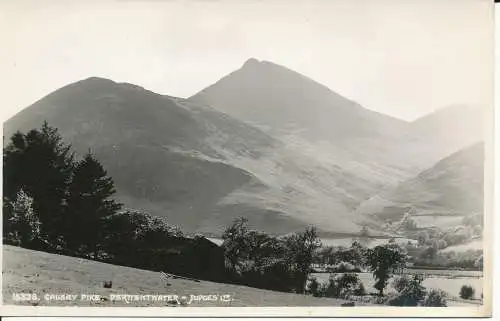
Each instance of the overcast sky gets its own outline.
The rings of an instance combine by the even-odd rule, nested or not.
[[[189,97],[239,67],[250,57],[276,62],[322,83],[338,93],[371,109],[397,117],[410,120],[439,108],[455,103],[490,104],[492,71],[492,18],[489,0],[365,0],[333,0],[327,1],[271,0],[128,1],[4,1],[0,2],[0,83],[2,90],[2,115],[4,120],[49,93],[69,83],[92,76],[106,77],[119,82],[130,82],[162,94]]]

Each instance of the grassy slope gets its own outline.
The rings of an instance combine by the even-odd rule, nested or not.
[[[421,173],[417,176],[401,184],[396,188],[364,202],[357,210],[358,214],[366,214],[378,216],[383,219],[398,220],[411,208],[415,211],[414,216],[431,216],[438,217],[442,216],[450,218],[456,217],[460,218],[464,215],[482,212],[483,192],[483,144],[478,143],[463,149],[442,160],[432,167]],[[434,222],[438,227],[441,222],[444,228],[460,222],[453,222],[449,220],[438,220]]]
[[[202,281],[198,282],[180,279],[170,279],[171,286],[167,286],[162,280],[159,273],[155,272],[108,264],[64,256],[29,250],[17,247],[3,245],[3,295],[5,304],[13,304],[12,293],[26,292],[33,292],[43,297],[44,293],[59,294],[96,294],[109,297],[110,294],[166,294],[188,295],[229,294],[233,295],[232,303],[216,302],[205,302],[191,305],[205,306],[209,305],[228,306],[339,306],[344,300],[320,298],[314,298],[309,296],[276,292],[241,286]],[[108,301],[101,301],[93,303],[76,301],[70,303],[66,302],[45,301],[42,299],[39,305],[71,305],[122,306],[128,304]],[[128,306],[154,306],[152,302],[143,301],[134,303]],[[107,280],[113,280],[113,285],[112,289],[103,288],[103,282]],[[166,304],[156,303],[156,306],[165,306]]]

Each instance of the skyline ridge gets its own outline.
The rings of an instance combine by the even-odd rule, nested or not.
[[[369,111],[407,123],[413,123],[437,113],[457,107],[476,108],[479,106],[465,103],[452,103],[440,107],[434,110],[416,117],[413,119],[407,119],[399,117],[398,116],[372,109],[336,91],[324,84],[299,72],[269,60],[261,59],[252,56],[245,60],[241,67],[227,74],[220,77],[216,82],[207,85],[199,91],[185,97],[177,96],[158,92],[136,83],[132,83],[125,81],[121,81],[107,77],[95,75],[88,76],[67,84],[58,88],[56,88],[47,94],[37,99],[6,119],[5,122],[24,110],[28,108],[45,97],[59,90],[69,86],[84,82],[93,81],[110,81],[116,84],[123,85],[129,85],[160,95],[173,98],[190,99],[202,92],[224,78],[245,68],[250,68],[264,64],[280,68],[283,70],[293,73],[317,84],[327,89],[333,93],[352,102]]]

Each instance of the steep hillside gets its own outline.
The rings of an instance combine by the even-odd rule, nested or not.
[[[146,209],[158,215],[168,216],[172,223],[181,225],[186,230],[196,230],[204,215],[208,214],[222,198],[238,187],[255,181],[253,175],[226,162],[227,158],[245,157],[258,159],[266,149],[272,149],[276,141],[256,129],[209,109],[191,109],[182,104],[182,100],[159,95],[130,84],[120,84],[106,79],[90,78],[67,86],[47,96],[21,112],[5,123],[4,136],[9,137],[16,130],[24,131],[39,127],[44,120],[59,130],[65,140],[71,144],[80,155],[91,149],[102,162],[116,183],[120,199],[129,207]],[[224,150],[223,156],[218,150]]]
[[[329,231],[352,232],[360,230],[356,220],[349,216],[349,210],[373,192],[370,186],[353,174],[338,167],[326,167],[314,158],[287,147],[281,142],[253,127],[204,105],[179,98],[162,96],[130,84],[123,84],[100,78],[90,78],[67,86],[47,96],[21,112],[5,123],[4,134],[7,138],[16,130],[26,131],[40,126],[45,119],[59,130],[65,140],[73,145],[80,155],[90,148],[97,156],[114,179],[120,199],[127,207],[145,209],[156,215],[167,216],[172,223],[180,226],[183,230],[219,233],[237,216],[248,216],[251,226],[273,233],[288,233],[313,223]]]
[[[327,166],[337,166],[362,178],[371,190],[392,187],[431,165],[439,159],[427,151],[432,148],[417,135],[409,123],[364,108],[355,102],[345,98],[322,85],[300,74],[268,61],[260,61],[251,58],[242,67],[188,99],[203,103],[256,126],[285,142],[291,148],[306,152]]]
[[[224,77],[216,83],[212,85],[190,98],[195,101],[201,101],[238,118],[285,134],[295,131],[312,140],[347,141],[354,138],[386,135],[390,136],[398,132],[405,126],[404,122],[366,109],[358,104],[339,95],[322,85],[304,76],[282,66],[266,61],[261,61],[251,58],[238,70]]]
[[[422,172],[417,176],[400,184],[397,188],[374,197],[362,203],[357,210],[358,215],[364,214],[376,217],[380,220],[396,221],[401,219],[405,213],[410,212],[412,217],[421,225],[433,225],[444,228],[460,224],[465,216],[483,213],[484,146],[482,143],[478,143],[455,153],[439,162],[432,167]]]

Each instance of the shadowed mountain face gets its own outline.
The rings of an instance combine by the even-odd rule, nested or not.
[[[220,233],[235,217],[246,216],[253,227],[275,234],[288,233],[312,224],[327,232],[358,233],[364,223],[378,224],[376,207],[369,211],[356,210],[362,202],[392,190],[462,147],[469,140],[457,138],[451,147],[442,147],[452,135],[439,127],[448,119],[454,125],[455,119],[438,112],[411,124],[368,110],[306,77],[278,65],[251,59],[241,68],[189,99],[163,96],[131,84],[116,83],[110,80],[91,78],[66,86],[45,97],[6,122],[3,135],[7,138],[16,130],[26,131],[33,128],[39,128],[44,120],[58,129],[66,142],[71,143],[79,154],[92,150],[114,179],[120,200],[128,207],[147,210],[153,214],[167,217],[186,231]],[[437,177],[435,185],[448,176]]]
[[[326,168],[318,161],[287,147],[281,142],[253,127],[206,106],[181,99],[159,95],[136,86],[98,78],[90,78],[57,90],[5,122],[4,135],[8,138],[17,130],[26,131],[33,128],[39,128],[44,120],[58,129],[66,142],[71,143],[80,156],[91,148],[116,182],[119,199],[128,207],[147,210],[156,215],[167,216],[172,223],[180,225],[184,230],[218,233],[238,216],[246,216],[254,227],[273,233],[287,233],[310,224],[321,226],[326,230],[350,232],[359,230],[359,226],[348,214],[350,208],[368,196],[371,191],[351,173],[343,171],[339,168]]]
[[[266,149],[272,149],[277,142],[257,129],[234,120],[227,116],[202,106],[183,105],[183,100],[159,95],[129,84],[119,84],[109,80],[97,78],[90,78],[67,86],[49,95],[23,111],[5,123],[4,133],[7,138],[16,130],[26,131],[32,128],[39,128],[44,120],[58,129],[66,142],[71,143],[80,155],[91,149],[96,154],[115,181],[120,198],[128,207],[148,210],[155,214],[169,217],[173,223],[182,225],[186,230],[196,230],[205,215],[209,215],[219,201],[233,190],[255,180],[252,174],[227,162],[228,158],[241,158],[258,159]]]
[[[357,210],[359,215],[371,215],[376,217],[380,220],[396,221],[401,219],[405,213],[410,212],[413,217],[421,217],[423,222],[427,221],[432,222],[439,227],[445,227],[453,225],[453,220],[457,225],[463,217],[473,214],[483,214],[484,158],[484,143],[478,143],[459,151],[440,161],[432,167],[422,172],[417,176],[402,183],[398,187],[367,200]]]

